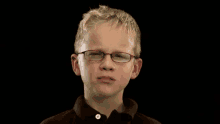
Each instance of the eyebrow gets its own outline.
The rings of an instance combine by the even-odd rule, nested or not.
[[[102,49],[93,49],[95,50],[104,52],[104,50]],[[123,51],[116,50],[114,51],[112,52],[121,52]]]

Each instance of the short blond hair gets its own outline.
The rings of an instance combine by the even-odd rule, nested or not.
[[[75,53],[79,53],[79,50],[83,43],[85,43],[84,36],[88,33],[89,29],[93,28],[97,23],[102,22],[111,22],[111,24],[116,23],[117,25],[117,27],[121,25],[124,27],[126,27],[126,29],[131,39],[131,36],[134,36],[134,46],[133,50],[136,57],[137,58],[141,57],[140,56],[141,50],[141,36],[140,29],[135,20],[131,15],[122,10],[111,8],[105,5],[99,5],[99,8],[93,9],[90,8],[90,12],[89,10],[88,12],[83,14],[83,19],[80,21],[76,36],[75,43],[74,42]]]

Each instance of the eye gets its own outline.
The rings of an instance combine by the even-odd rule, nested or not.
[[[125,56],[119,53],[114,55],[116,56],[114,57],[119,57],[123,58]]]
[[[128,54],[122,53],[118,53],[113,56],[117,58],[129,59],[130,57],[130,55]]]
[[[123,57],[119,54],[115,54],[116,57]]]
[[[99,52],[92,52],[88,55],[101,55],[103,53]]]
[[[100,53],[90,53],[90,55],[100,55]]]

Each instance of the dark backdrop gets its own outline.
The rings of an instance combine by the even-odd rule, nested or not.
[[[82,14],[86,12],[91,8],[97,8],[101,4],[108,5],[113,8],[121,9],[127,12],[133,16],[139,25],[141,32],[141,44],[142,50],[141,57],[143,61],[143,65],[140,74],[135,80],[131,80],[125,91],[124,97],[128,97],[133,99],[138,102],[139,107],[138,111],[146,115],[156,119],[164,124],[177,123],[199,123],[214,123],[214,113],[218,114],[219,110],[216,106],[219,105],[219,95],[215,96],[215,103],[213,93],[209,87],[212,82],[209,75],[206,64],[209,59],[205,59],[207,48],[205,44],[207,39],[205,38],[203,12],[207,11],[205,7],[200,8],[199,4],[190,3],[146,2],[121,2],[119,3],[110,1],[94,2],[56,2],[53,1],[49,2],[27,2],[7,3],[3,13],[6,13],[5,22],[7,38],[0,44],[2,52],[4,72],[8,76],[2,76],[7,87],[2,89],[8,92],[3,95],[6,99],[6,105],[10,105],[11,118],[15,116],[24,121],[36,124],[47,118],[72,108],[77,97],[83,93],[83,84],[80,76],[76,76],[72,69],[70,56],[74,53],[74,42],[79,22],[82,18]]]

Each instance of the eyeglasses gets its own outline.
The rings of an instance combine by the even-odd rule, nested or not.
[[[103,59],[105,55],[109,54],[110,53],[105,53],[101,51],[95,50],[87,50],[89,51],[80,52],[82,53],[77,53],[77,55],[80,54],[84,54],[86,59],[88,60],[95,61],[102,61],[102,59]],[[129,62],[133,56],[134,57],[137,59],[137,57],[127,53],[119,52],[115,52],[109,55],[111,56],[111,57],[114,62]]]

